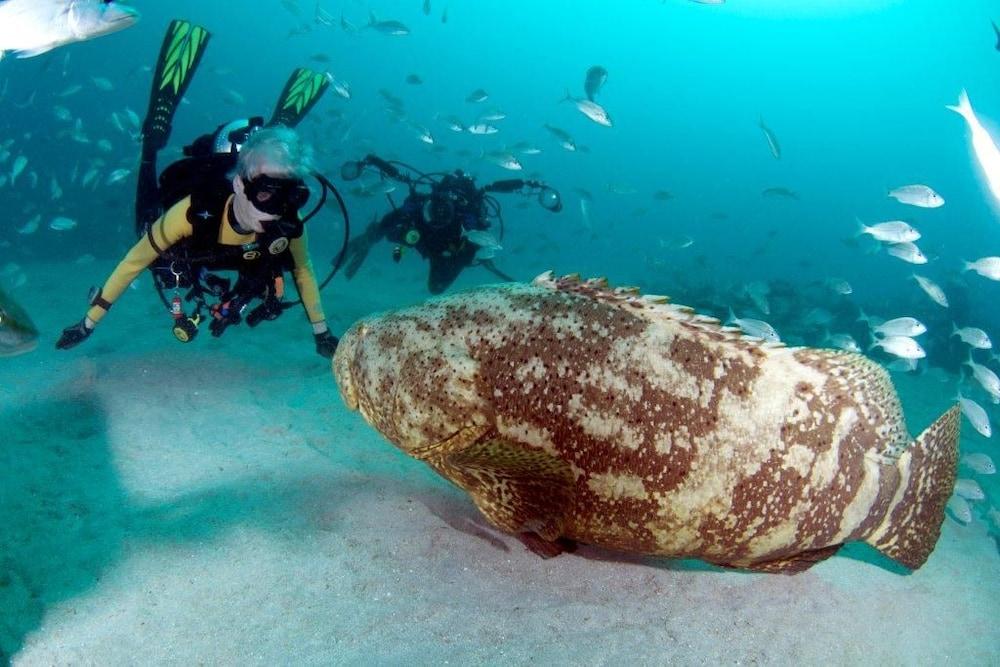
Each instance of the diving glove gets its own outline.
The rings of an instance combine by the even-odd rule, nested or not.
[[[90,336],[93,332],[93,328],[87,326],[87,320],[84,318],[77,323],[65,328],[56,344],[56,348],[65,350],[76,346]]]
[[[328,330],[314,335],[316,346],[316,352],[323,357],[330,359],[334,354],[337,348],[339,341],[337,337],[333,335]]]

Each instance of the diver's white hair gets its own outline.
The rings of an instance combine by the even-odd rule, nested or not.
[[[281,126],[270,128],[264,128],[252,133],[240,149],[235,173],[248,180],[262,174],[274,177],[285,177],[306,178],[313,170],[313,149],[303,141],[293,129]]]

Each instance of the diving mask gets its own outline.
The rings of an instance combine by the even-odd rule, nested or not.
[[[244,179],[245,193],[251,204],[259,211],[273,215],[292,215],[304,206],[308,200],[310,192],[308,187],[302,179],[273,177],[262,174],[248,180]]]

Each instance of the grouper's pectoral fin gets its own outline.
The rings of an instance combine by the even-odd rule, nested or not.
[[[443,457],[434,463],[444,475],[468,492],[477,506],[489,521],[501,529],[511,533],[535,533],[545,541],[554,542],[561,536],[573,502],[573,474],[566,463],[543,451],[523,444],[498,438],[488,438]]]
[[[807,551],[785,558],[749,564],[721,564],[722,567],[735,568],[765,573],[796,574],[805,571],[817,563],[834,555],[842,545],[831,546]]]

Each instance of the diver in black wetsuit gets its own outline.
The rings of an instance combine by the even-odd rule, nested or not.
[[[428,289],[433,294],[439,294],[451,285],[465,267],[479,264],[507,281],[513,279],[497,269],[489,258],[477,258],[478,252],[503,239],[503,223],[499,203],[489,193],[510,193],[537,194],[539,203],[549,211],[558,212],[562,207],[559,193],[544,183],[519,179],[503,180],[478,188],[473,179],[459,170],[449,174],[423,174],[401,163],[386,161],[372,154],[357,162],[347,162],[342,169],[342,176],[346,181],[358,178],[365,167],[372,167],[379,171],[381,176],[408,185],[408,195],[398,207],[387,194],[393,209],[379,221],[373,223],[348,245],[345,274],[349,280],[357,272],[374,243],[386,239],[394,243],[393,259],[399,261],[404,247],[412,247],[430,262]],[[494,239],[488,231],[494,218],[499,221],[500,239]]]

